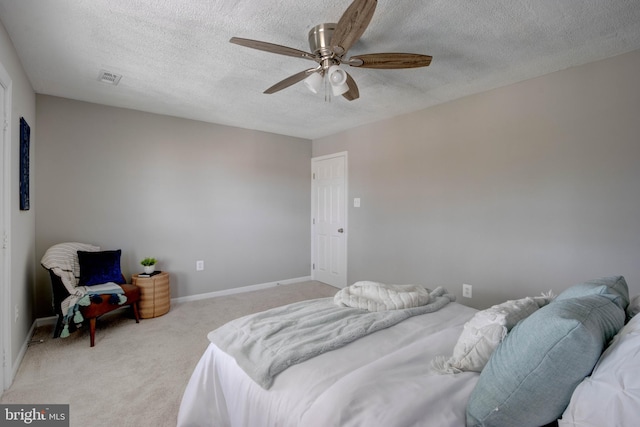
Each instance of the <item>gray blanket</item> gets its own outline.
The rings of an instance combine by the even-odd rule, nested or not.
[[[371,333],[394,325],[412,316],[435,312],[450,302],[455,300],[455,296],[450,294],[441,286],[430,293],[431,298],[428,304],[422,306],[397,310],[371,312],[361,309],[335,306],[332,297],[299,302],[243,317],[230,322],[208,334],[208,339],[218,347],[233,357],[241,368],[257,383],[265,389],[270,388],[276,375],[293,365],[304,361],[328,351],[336,349]]]

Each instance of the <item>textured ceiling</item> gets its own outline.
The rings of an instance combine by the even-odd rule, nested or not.
[[[7,30],[36,92],[79,100],[312,139],[473,94],[581,64],[640,49],[640,0],[431,0],[413,1],[379,0],[374,17],[361,39],[350,49],[348,56],[360,53],[407,52],[433,55],[430,67],[401,70],[381,70],[346,67],[359,86],[360,98],[350,102],[339,96],[327,104],[322,95],[313,95],[300,83],[269,96],[261,93],[276,82],[315,65],[307,60],[258,51],[227,42],[233,36],[256,39],[308,51],[307,33],[313,26],[326,22],[337,22],[352,0],[0,0],[0,19]],[[102,69],[123,75],[118,86],[98,82],[98,74]]]

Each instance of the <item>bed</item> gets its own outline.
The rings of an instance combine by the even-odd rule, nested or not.
[[[268,386],[261,385],[241,368],[235,358],[211,342],[196,367],[184,393],[178,417],[178,426],[397,426],[544,425],[559,418],[562,427],[596,425],[602,420],[591,417],[592,425],[580,418],[590,403],[570,400],[577,384],[582,395],[594,394],[593,383],[586,392],[580,383],[593,369],[606,345],[623,326],[629,302],[625,279],[619,276],[582,283],[571,288],[550,303],[541,304],[540,308],[509,325],[509,316],[503,317],[501,325],[508,334],[502,338],[485,362],[487,366],[479,372],[469,369],[455,369],[455,373],[445,373],[442,358],[454,353],[473,321],[486,316],[486,310],[480,311],[452,301],[433,312],[411,316],[398,323],[371,333],[345,345],[292,365],[276,375]],[[556,363],[546,368],[544,360],[557,358],[552,352],[567,341],[576,343],[573,352],[584,354],[585,363],[571,357],[571,363],[582,366],[565,385]],[[640,410],[640,387],[616,396],[610,407],[622,419]],[[536,384],[547,384],[535,393],[518,396],[518,392],[508,391],[510,400],[515,396],[515,405],[491,391],[496,382],[510,386],[511,377],[515,378],[515,389],[530,388],[530,377],[537,378]],[[624,346],[640,351],[640,317],[622,330]],[[588,307],[589,315],[576,324],[574,319],[566,325],[567,332],[560,335],[554,331],[563,328],[566,307],[576,312],[576,304]],[[513,344],[523,347],[523,337],[541,349],[522,348],[534,368],[523,366],[521,360],[513,365]],[[531,330],[545,330],[545,324],[552,324],[556,342],[540,346],[542,339]],[[594,351],[584,350],[584,336],[601,336],[600,343],[587,343]],[[593,312],[603,311],[608,321],[592,320]],[[640,386],[637,376],[639,366],[636,360],[631,380]],[[554,401],[565,399],[565,403],[545,405],[546,394]],[[559,384],[560,392],[544,389],[550,384]],[[491,317],[504,312],[504,307],[494,310]],[[559,312],[562,318],[558,324],[553,317]],[[629,386],[629,378],[618,378]],[[536,371],[541,365],[545,372]],[[635,344],[628,342],[636,336]],[[603,357],[612,351],[609,347]]]

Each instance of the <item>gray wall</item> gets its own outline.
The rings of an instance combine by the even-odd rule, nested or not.
[[[606,275],[625,275],[633,295],[640,292],[640,51],[571,69],[466,98],[434,108],[357,128],[337,135],[313,141],[313,157],[346,150],[349,154],[349,197],[361,197],[361,208],[349,207],[348,282],[367,279],[393,283],[444,284],[461,296],[461,283],[473,284],[474,299],[458,299],[465,304],[480,307],[553,289],[557,292],[579,281]]]
[[[6,317],[9,321],[11,352],[9,366],[13,369],[19,352],[24,349],[24,344],[33,320],[32,302],[34,297],[33,288],[35,269],[35,208],[34,191],[35,185],[34,160],[37,137],[36,120],[36,97],[16,52],[4,27],[0,23],[0,62],[12,80],[12,98],[11,117],[9,126],[10,138],[9,158],[5,159],[9,166],[9,217],[7,221],[10,247],[9,251],[10,265],[7,266],[8,284],[10,288],[10,312]],[[19,207],[19,122],[23,116],[31,128],[31,142],[30,146],[31,172],[30,186],[31,192],[31,210],[21,211]],[[18,320],[14,318],[16,306],[18,310]],[[2,301],[3,316],[6,302]]]
[[[140,272],[139,260],[147,256],[159,258],[159,268],[171,272],[172,298],[310,276],[310,172],[311,142],[302,139],[92,104],[38,94],[37,109],[39,141],[36,165],[38,184],[36,195],[38,206],[36,226],[38,258],[53,244],[66,241],[78,241],[96,244],[105,249],[123,249],[122,267],[126,275]],[[50,284],[43,268],[37,268],[37,316],[51,315]],[[205,260],[205,271],[195,271],[196,260]]]
[[[576,282],[603,275],[624,274],[634,294],[640,293],[640,172],[637,167],[640,156],[640,87],[635,83],[640,67],[639,52],[571,69],[313,141],[313,156],[349,150],[350,196],[362,198],[362,207],[349,209],[349,283],[366,278],[393,283],[445,284],[459,295],[462,282],[474,285],[474,299],[459,301],[479,307],[552,289],[558,292]],[[37,257],[52,243],[76,239],[124,250],[123,267],[128,274],[138,271],[137,261],[146,255],[161,258],[161,267],[172,272],[173,298],[309,275],[309,141],[38,95],[37,217]],[[42,269],[37,269],[37,316],[49,314],[49,283]],[[205,259],[206,271],[195,272],[195,260]]]

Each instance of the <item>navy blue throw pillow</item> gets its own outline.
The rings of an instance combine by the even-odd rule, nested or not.
[[[121,249],[115,250],[94,252],[86,251],[78,251],[78,255],[80,270],[80,274],[79,285],[88,286],[97,285],[112,282],[120,284],[124,283],[120,265]]]

